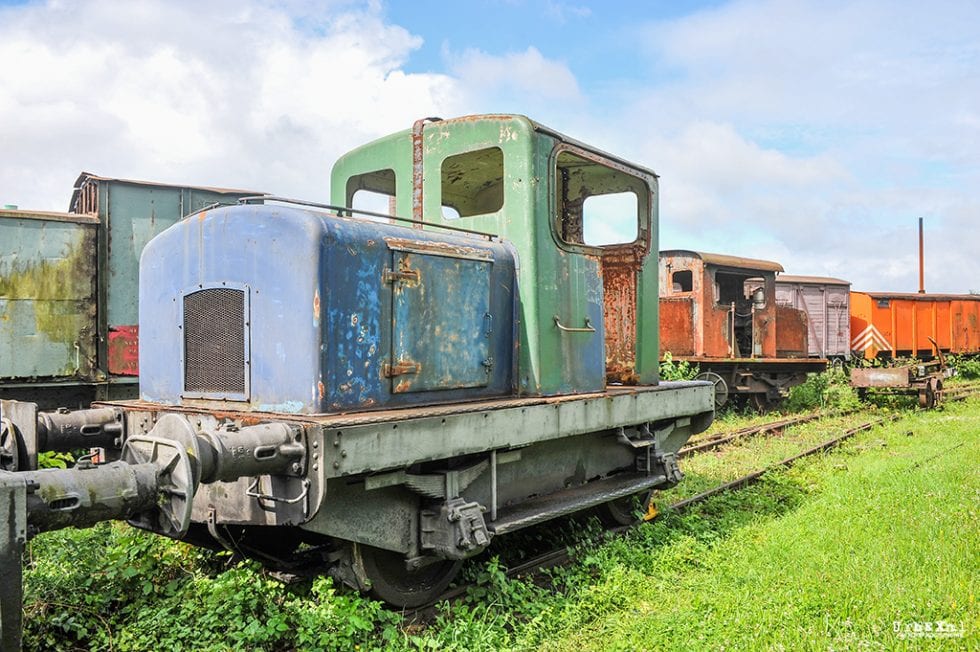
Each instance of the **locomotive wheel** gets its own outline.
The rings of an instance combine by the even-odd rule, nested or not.
[[[612,527],[630,525],[639,521],[637,514],[643,507],[650,492],[645,491],[604,503],[598,506],[597,511],[598,517],[605,526]]]
[[[26,470],[28,466],[27,453],[22,439],[13,424],[8,419],[0,419],[0,470],[11,471]]]
[[[416,608],[432,602],[438,598],[455,577],[462,565],[461,561],[445,560],[434,562],[412,571],[407,570],[405,556],[400,553],[364,545],[358,545],[365,572],[372,585],[371,595],[393,606],[404,608]]]
[[[754,393],[749,396],[749,402],[756,412],[762,414],[768,412],[770,408],[770,402],[767,396],[762,393]]]
[[[919,390],[919,407],[926,409],[931,409],[935,407],[941,398],[942,392],[942,381],[936,378],[929,378],[924,387]]]
[[[727,403],[729,396],[729,389],[725,380],[718,374],[711,371],[701,373],[696,376],[695,380],[707,381],[712,383],[714,387],[715,407],[719,408],[723,406]]]

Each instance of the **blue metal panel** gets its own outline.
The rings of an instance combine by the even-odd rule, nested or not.
[[[493,266],[490,261],[396,251],[393,258],[394,307],[392,316],[393,352],[388,374],[392,379],[392,391],[396,393],[485,386],[488,382],[493,362],[489,355],[489,339],[492,334],[492,316],[490,312],[490,274]]]
[[[514,325],[514,252],[508,245],[473,236],[443,234],[279,206],[248,205],[216,209],[176,224],[148,244],[141,261],[140,316],[141,393],[144,399],[176,404],[206,400],[183,396],[179,305],[187,288],[225,284],[249,288],[249,390],[247,400],[224,402],[230,408],[269,411],[316,413],[504,395],[512,393]],[[424,260],[426,277],[433,276],[431,298],[439,301],[440,320],[448,325],[461,305],[474,314],[456,328],[456,335],[470,338],[459,347],[464,357],[446,355],[424,315],[406,312],[406,322],[416,333],[418,364],[434,375],[421,377],[425,394],[392,391],[392,379],[384,374],[392,365],[393,286],[387,277],[396,254],[404,256],[406,249],[427,252],[411,258]],[[408,312],[425,306],[409,301],[400,308]],[[488,375],[483,362],[489,357],[495,361]],[[465,362],[458,378],[453,366]],[[492,322],[494,332],[486,338],[487,325]]]

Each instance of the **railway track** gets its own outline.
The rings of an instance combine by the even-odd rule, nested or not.
[[[769,472],[790,467],[801,459],[832,449],[861,432],[869,430],[875,426],[896,420],[904,414],[899,412],[885,416],[874,418],[845,430],[840,434],[762,468],[697,494],[670,504],[662,513],[677,513],[705,501],[711,497],[727,491],[733,491],[752,485]],[[740,439],[771,433],[780,433],[789,427],[833,416],[844,416],[848,413],[839,412],[825,413],[816,412],[796,417],[791,417],[710,436],[679,451],[681,457],[710,450]],[[506,572],[507,577],[512,578],[532,574],[567,563],[573,558],[567,546],[541,554],[509,568]],[[467,584],[454,587],[446,591],[433,603],[415,610],[405,611],[406,615],[424,622],[432,615],[434,605],[440,602],[457,599],[466,593],[473,585]],[[946,401],[958,401],[980,393],[980,382],[954,386],[945,395]],[[634,524],[610,528],[606,532],[621,536],[633,529],[642,526],[647,521],[640,521]]]
[[[681,458],[697,453],[704,452],[743,438],[767,434],[779,434],[789,427],[831,416],[841,416],[846,413],[827,413],[815,412],[809,414],[793,417],[789,417],[728,432],[719,433],[698,439],[695,443],[682,447],[678,453]]]

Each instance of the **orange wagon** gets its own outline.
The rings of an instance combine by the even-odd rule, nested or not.
[[[900,357],[914,357],[925,360],[944,354],[980,354],[980,295],[956,295],[907,293],[851,292],[851,349],[858,357],[892,359]]]

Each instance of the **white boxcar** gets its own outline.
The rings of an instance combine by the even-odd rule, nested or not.
[[[809,276],[796,276],[783,274],[776,277],[776,304],[792,307],[803,311],[807,314],[808,326],[808,356],[813,357],[850,359],[850,310],[849,306],[850,282],[836,278]]]

